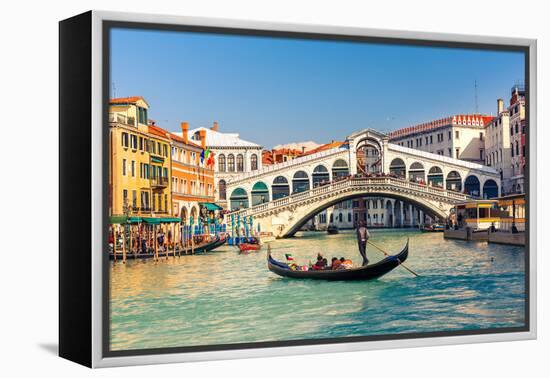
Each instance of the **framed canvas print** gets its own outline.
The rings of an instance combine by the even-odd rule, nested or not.
[[[536,337],[536,40],[287,24],[91,11],[60,22],[60,356],[91,367],[218,359],[528,339]]]

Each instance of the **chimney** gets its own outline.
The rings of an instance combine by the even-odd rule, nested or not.
[[[199,136],[201,143],[202,150],[206,148],[206,130],[200,130],[199,132]]]
[[[211,126],[211,130],[216,131],[218,131],[219,126],[218,123],[219,122],[214,122],[212,128]]]
[[[185,143],[187,144],[188,142],[188,131],[189,127],[188,122],[182,122],[181,125],[182,134],[182,138],[183,138]]]
[[[503,112],[504,108],[504,103],[503,99],[500,99],[500,97],[497,101],[497,115],[498,115]]]
[[[301,151],[303,155],[305,152],[306,147],[304,146],[302,146],[302,151]]]

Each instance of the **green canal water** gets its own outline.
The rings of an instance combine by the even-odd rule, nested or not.
[[[400,267],[376,281],[353,282],[331,282],[287,279],[277,276],[267,270],[265,249],[256,254],[239,255],[235,247],[226,246],[204,255],[184,256],[159,261],[143,260],[113,263],[111,270],[111,350],[118,350],[339,337],[439,331],[466,330],[523,326],[525,321],[524,248],[491,244],[446,240],[441,233],[422,233],[415,231],[381,230],[372,232],[372,241],[394,253],[400,250],[409,236],[410,250],[407,265],[421,275],[416,278]],[[272,242],[273,256],[284,261],[284,253],[292,253],[298,263],[306,263],[320,252],[328,258],[345,256],[360,264],[354,233],[348,231],[334,236],[318,232],[307,232],[291,238]],[[372,263],[384,257],[379,252],[368,246],[369,257]]]

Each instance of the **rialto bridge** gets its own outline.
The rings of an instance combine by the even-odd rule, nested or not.
[[[389,143],[387,136],[371,129],[367,129],[351,134],[341,146],[301,157],[286,162],[266,166],[259,170],[244,174],[227,183],[228,204],[233,214],[253,216],[255,224],[259,224],[262,231],[270,232],[279,237],[291,236],[316,214],[339,202],[360,197],[381,197],[392,198],[412,204],[434,218],[445,219],[454,203],[471,198],[489,198],[498,196],[500,192],[500,178],[498,172],[490,167],[408,148]],[[403,219],[402,208],[392,208],[392,219]]]

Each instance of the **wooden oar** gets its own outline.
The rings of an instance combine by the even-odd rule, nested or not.
[[[367,242],[380,251],[386,256],[392,256],[374,243],[369,240],[367,240]],[[400,267],[401,266],[414,275],[418,277],[419,275],[406,266],[404,263],[400,263]]]

